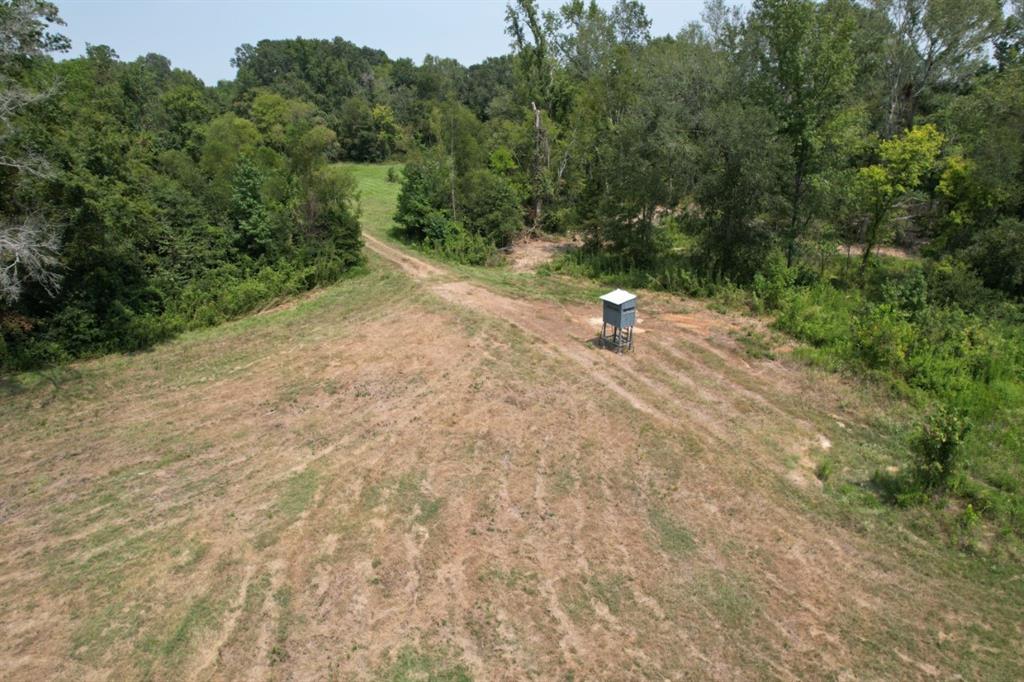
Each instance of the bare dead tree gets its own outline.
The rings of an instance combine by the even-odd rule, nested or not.
[[[0,301],[11,304],[19,299],[25,283],[32,281],[42,286],[51,296],[59,290],[60,278],[58,273],[60,244],[57,225],[47,220],[40,211],[22,216],[0,215]],[[14,156],[9,150],[18,148],[10,142],[16,135],[15,119],[24,109],[49,97],[52,91],[34,92],[0,81],[0,167],[12,168],[19,173],[43,179],[52,177],[54,173],[51,165],[42,155],[30,149],[19,149]]]
[[[63,25],[55,4],[41,0],[2,0],[0,4],[0,127],[0,167],[14,170],[16,174],[43,179],[52,178],[55,173],[48,161],[38,152],[19,144],[17,124],[20,116],[52,96],[56,86],[40,92],[28,89],[19,84],[14,76],[20,60],[56,51],[66,51],[71,45],[65,36],[47,31],[51,25]],[[60,285],[59,264],[59,226],[39,210],[25,215],[10,215],[5,211],[0,217],[0,303],[12,304],[20,297],[27,282],[35,282],[51,295],[56,293]]]
[[[31,214],[14,221],[0,218],[0,299],[10,304],[18,299],[25,281],[34,281],[52,295],[58,291],[61,277],[58,273],[60,243],[55,225],[38,214]]]

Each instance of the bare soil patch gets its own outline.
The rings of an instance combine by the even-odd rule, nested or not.
[[[877,246],[872,249],[872,253],[878,255],[901,259],[903,260],[916,258],[917,254],[913,250],[896,246]],[[866,246],[860,244],[855,244],[848,247],[841,245],[838,247],[838,251],[845,256],[848,252],[851,257],[862,257]]]
[[[549,236],[541,238],[529,238],[518,241],[509,248],[507,253],[511,269],[515,272],[527,272],[536,270],[540,266],[553,261],[559,256],[568,252],[573,249],[578,248],[578,242],[574,239],[567,237],[555,237]]]

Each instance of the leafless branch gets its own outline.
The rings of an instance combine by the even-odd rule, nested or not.
[[[25,282],[33,281],[39,284],[52,296],[59,290],[61,277],[58,273],[60,243],[56,226],[39,214],[30,214],[16,221],[0,218],[0,300],[13,304],[20,296]]]

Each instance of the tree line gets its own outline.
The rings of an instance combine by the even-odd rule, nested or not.
[[[782,253],[788,266],[811,265],[840,246],[856,246],[863,274],[878,246],[893,241],[928,244],[927,255],[952,257],[967,264],[988,286],[1018,296],[1024,292],[1017,248],[1022,227],[1020,108],[1020,7],[1014,4],[1006,17],[1000,0],[828,0],[756,0],[746,13],[716,0],[705,6],[704,20],[670,36],[653,38],[643,4],[622,0],[608,9],[578,0],[543,13],[534,1],[510,2],[506,22],[512,50],[501,70],[453,69],[435,92],[434,133],[418,137],[405,200],[397,218],[414,238],[502,246],[521,231],[583,231],[593,251],[614,255],[624,267],[650,267],[684,235],[695,241],[690,267],[705,277],[749,283],[773,253]]]

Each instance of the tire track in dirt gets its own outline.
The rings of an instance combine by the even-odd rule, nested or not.
[[[579,335],[580,327],[566,311],[546,302],[532,301],[528,304],[493,292],[481,286],[462,280],[437,282],[436,279],[453,277],[454,273],[407,254],[366,234],[366,246],[378,255],[399,267],[413,278],[425,284],[430,291],[450,303],[468,308],[476,312],[501,319],[546,342],[542,347],[547,352],[572,361],[584,368],[588,376],[638,410],[666,423],[671,423],[674,419],[658,407],[624,387],[620,378],[595,365],[594,351],[585,345],[593,336],[589,334]]]
[[[254,563],[249,563],[246,567],[235,602],[230,605],[229,610],[230,614],[211,642],[205,646],[199,646],[198,662],[194,671],[189,677],[190,681],[210,678],[211,670],[217,663],[221,653],[232,637],[241,618],[247,592],[252,578],[256,571]]]
[[[560,562],[550,555],[545,546],[537,544],[531,547],[532,554],[541,570],[542,580],[540,586],[540,590],[545,600],[549,618],[554,620],[561,654],[566,665],[573,669],[578,667],[579,652],[585,650],[581,644],[581,636],[559,601],[556,587],[558,579],[564,575],[557,567]],[[550,501],[546,491],[547,479],[550,473],[549,449],[546,442],[538,450],[538,459],[534,466],[534,485],[533,498],[536,516],[543,525],[552,514]],[[578,541],[582,536],[582,526],[583,520],[582,515],[573,526],[573,534],[570,539],[574,547],[578,547]]]
[[[420,280],[430,277],[439,276],[450,274],[450,272],[421,259],[415,257],[385,243],[375,237],[364,232],[363,237],[367,247],[387,260],[398,265],[401,269],[414,278]]]
[[[720,369],[705,361],[699,352],[686,352],[665,337],[675,328],[686,330],[684,341],[726,364],[735,359],[704,341],[693,337],[696,332],[718,323],[717,319],[703,320],[700,328],[683,325],[674,314],[655,320],[654,354],[628,366],[621,358],[611,357],[592,345],[596,335],[589,320],[559,304],[536,300],[524,301],[494,292],[482,286],[460,279],[450,270],[402,251],[366,234],[367,247],[424,285],[431,292],[448,302],[509,323],[528,334],[545,342],[539,347],[548,354],[574,362],[584,370],[584,375],[623,400],[636,410],[676,429],[682,428],[708,447],[722,447],[735,433],[735,429],[747,416],[735,405],[736,401],[748,401],[769,413],[792,418],[759,391],[740,385]],[[673,367],[669,361],[681,363],[697,377],[689,376]],[[705,377],[717,391],[700,382]],[[674,383],[693,389],[691,394]]]

